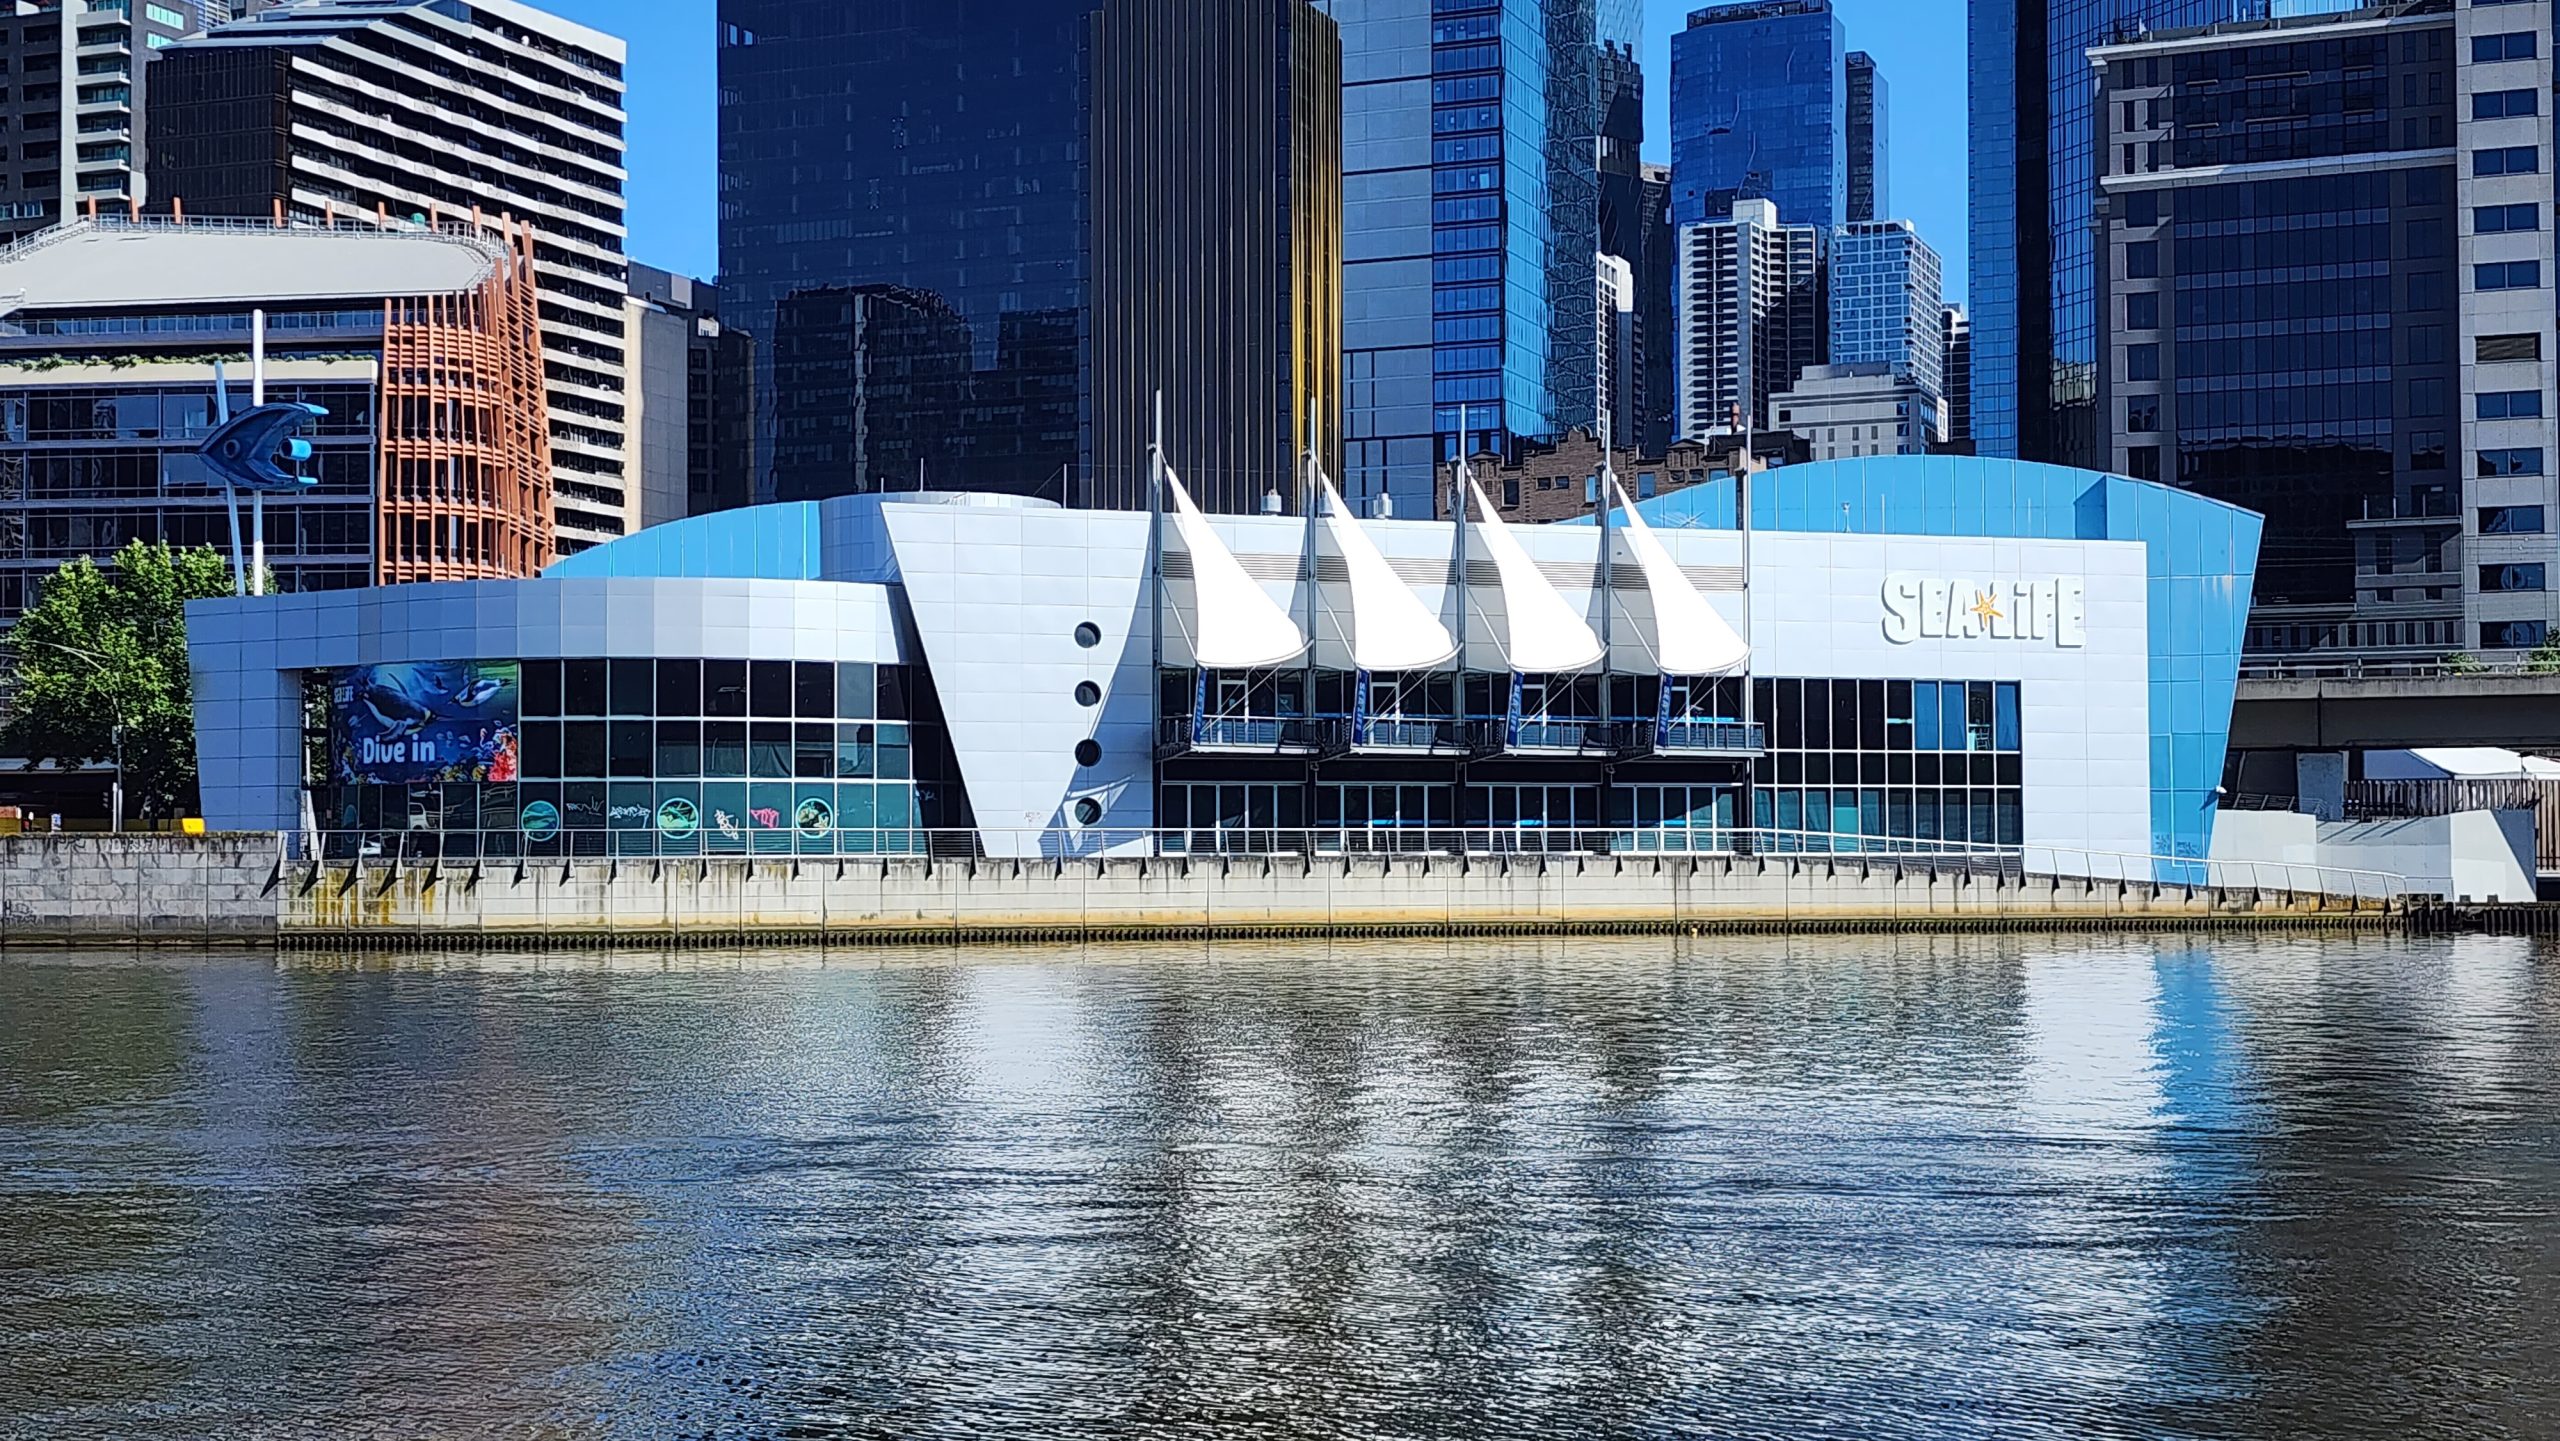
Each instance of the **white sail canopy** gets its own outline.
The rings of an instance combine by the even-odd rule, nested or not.
[[[1207,669],[1253,669],[1280,665],[1302,654],[1310,642],[1293,619],[1254,582],[1219,538],[1168,464],[1162,474],[1174,506],[1173,519],[1191,560],[1194,601],[1188,630],[1196,666]]]
[[[1650,591],[1656,636],[1656,662],[1661,673],[1668,676],[1717,676],[1742,666],[1750,648],[1696,588],[1653,533],[1623,488],[1613,480],[1628,541]]]
[[[1575,673],[1600,662],[1604,648],[1594,631],[1545,577],[1507,529],[1481,489],[1471,478],[1467,483],[1481,519],[1476,526],[1495,565],[1504,600],[1507,660],[1512,671],[1534,674]]]
[[[1352,517],[1328,479],[1318,476],[1328,530],[1345,558],[1351,601],[1350,645],[1355,668],[1366,671],[1401,671],[1430,669],[1454,657],[1459,646],[1441,620],[1397,577],[1388,562]]]

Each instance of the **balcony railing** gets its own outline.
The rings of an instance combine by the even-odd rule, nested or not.
[[[1471,749],[1477,755],[1531,755],[1609,757],[1618,754],[1627,743],[1626,728],[1607,721],[1575,719],[1523,719],[1515,723],[1504,718],[1472,722],[1470,731]]]
[[[1757,756],[1765,752],[1765,729],[1762,725],[1720,720],[1693,721],[1686,720],[1660,724],[1640,724],[1630,727],[1634,744],[1629,748],[1637,753],[1664,756],[1712,758]]]
[[[1313,721],[1303,717],[1230,716],[1171,716],[1160,719],[1157,754],[1162,757],[1193,753],[1256,754],[1312,754],[1316,748],[1317,735]]]

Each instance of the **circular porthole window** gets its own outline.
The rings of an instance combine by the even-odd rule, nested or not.
[[[1093,739],[1087,739],[1077,743],[1074,754],[1079,766],[1088,768],[1098,765],[1103,757],[1102,747]]]
[[[1078,623],[1074,633],[1075,642],[1081,647],[1090,649],[1099,645],[1102,637],[1099,627],[1091,622]]]
[[[1076,800],[1072,808],[1072,814],[1076,823],[1081,826],[1092,826],[1102,818],[1103,808],[1099,801],[1091,797],[1083,797]]]
[[[1081,706],[1089,708],[1098,705],[1102,697],[1100,687],[1090,680],[1077,683],[1074,693],[1076,702]]]

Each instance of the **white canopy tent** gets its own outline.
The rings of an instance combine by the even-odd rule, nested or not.
[[[1305,653],[1310,640],[1281,606],[1265,593],[1221,540],[1169,466],[1161,467],[1166,489],[1173,502],[1173,521],[1191,560],[1193,603],[1187,626],[1195,665],[1201,669],[1244,670],[1279,666]]]
[[[1504,603],[1506,664],[1513,672],[1528,674],[1566,674],[1582,671],[1600,662],[1605,651],[1596,633],[1551,584],[1506,528],[1479,485],[1470,478],[1466,483],[1481,519],[1474,523],[1496,568]]]
[[[1748,660],[1750,648],[1696,588],[1653,533],[1624,490],[1613,480],[1624,522],[1624,532],[1650,593],[1657,642],[1655,661],[1664,676],[1716,676],[1738,669]]]
[[[1455,657],[1459,646],[1441,620],[1403,583],[1348,510],[1328,479],[1318,477],[1326,527],[1345,560],[1351,600],[1350,647],[1355,668],[1369,672],[1397,672],[1433,669]]]

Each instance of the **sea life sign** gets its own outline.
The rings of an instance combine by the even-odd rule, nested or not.
[[[2079,576],[2005,580],[1952,578],[1896,572],[1886,575],[1881,592],[1884,636],[1895,645],[1931,640],[2039,642],[2065,649],[2085,646],[2086,612],[2085,583]]]

